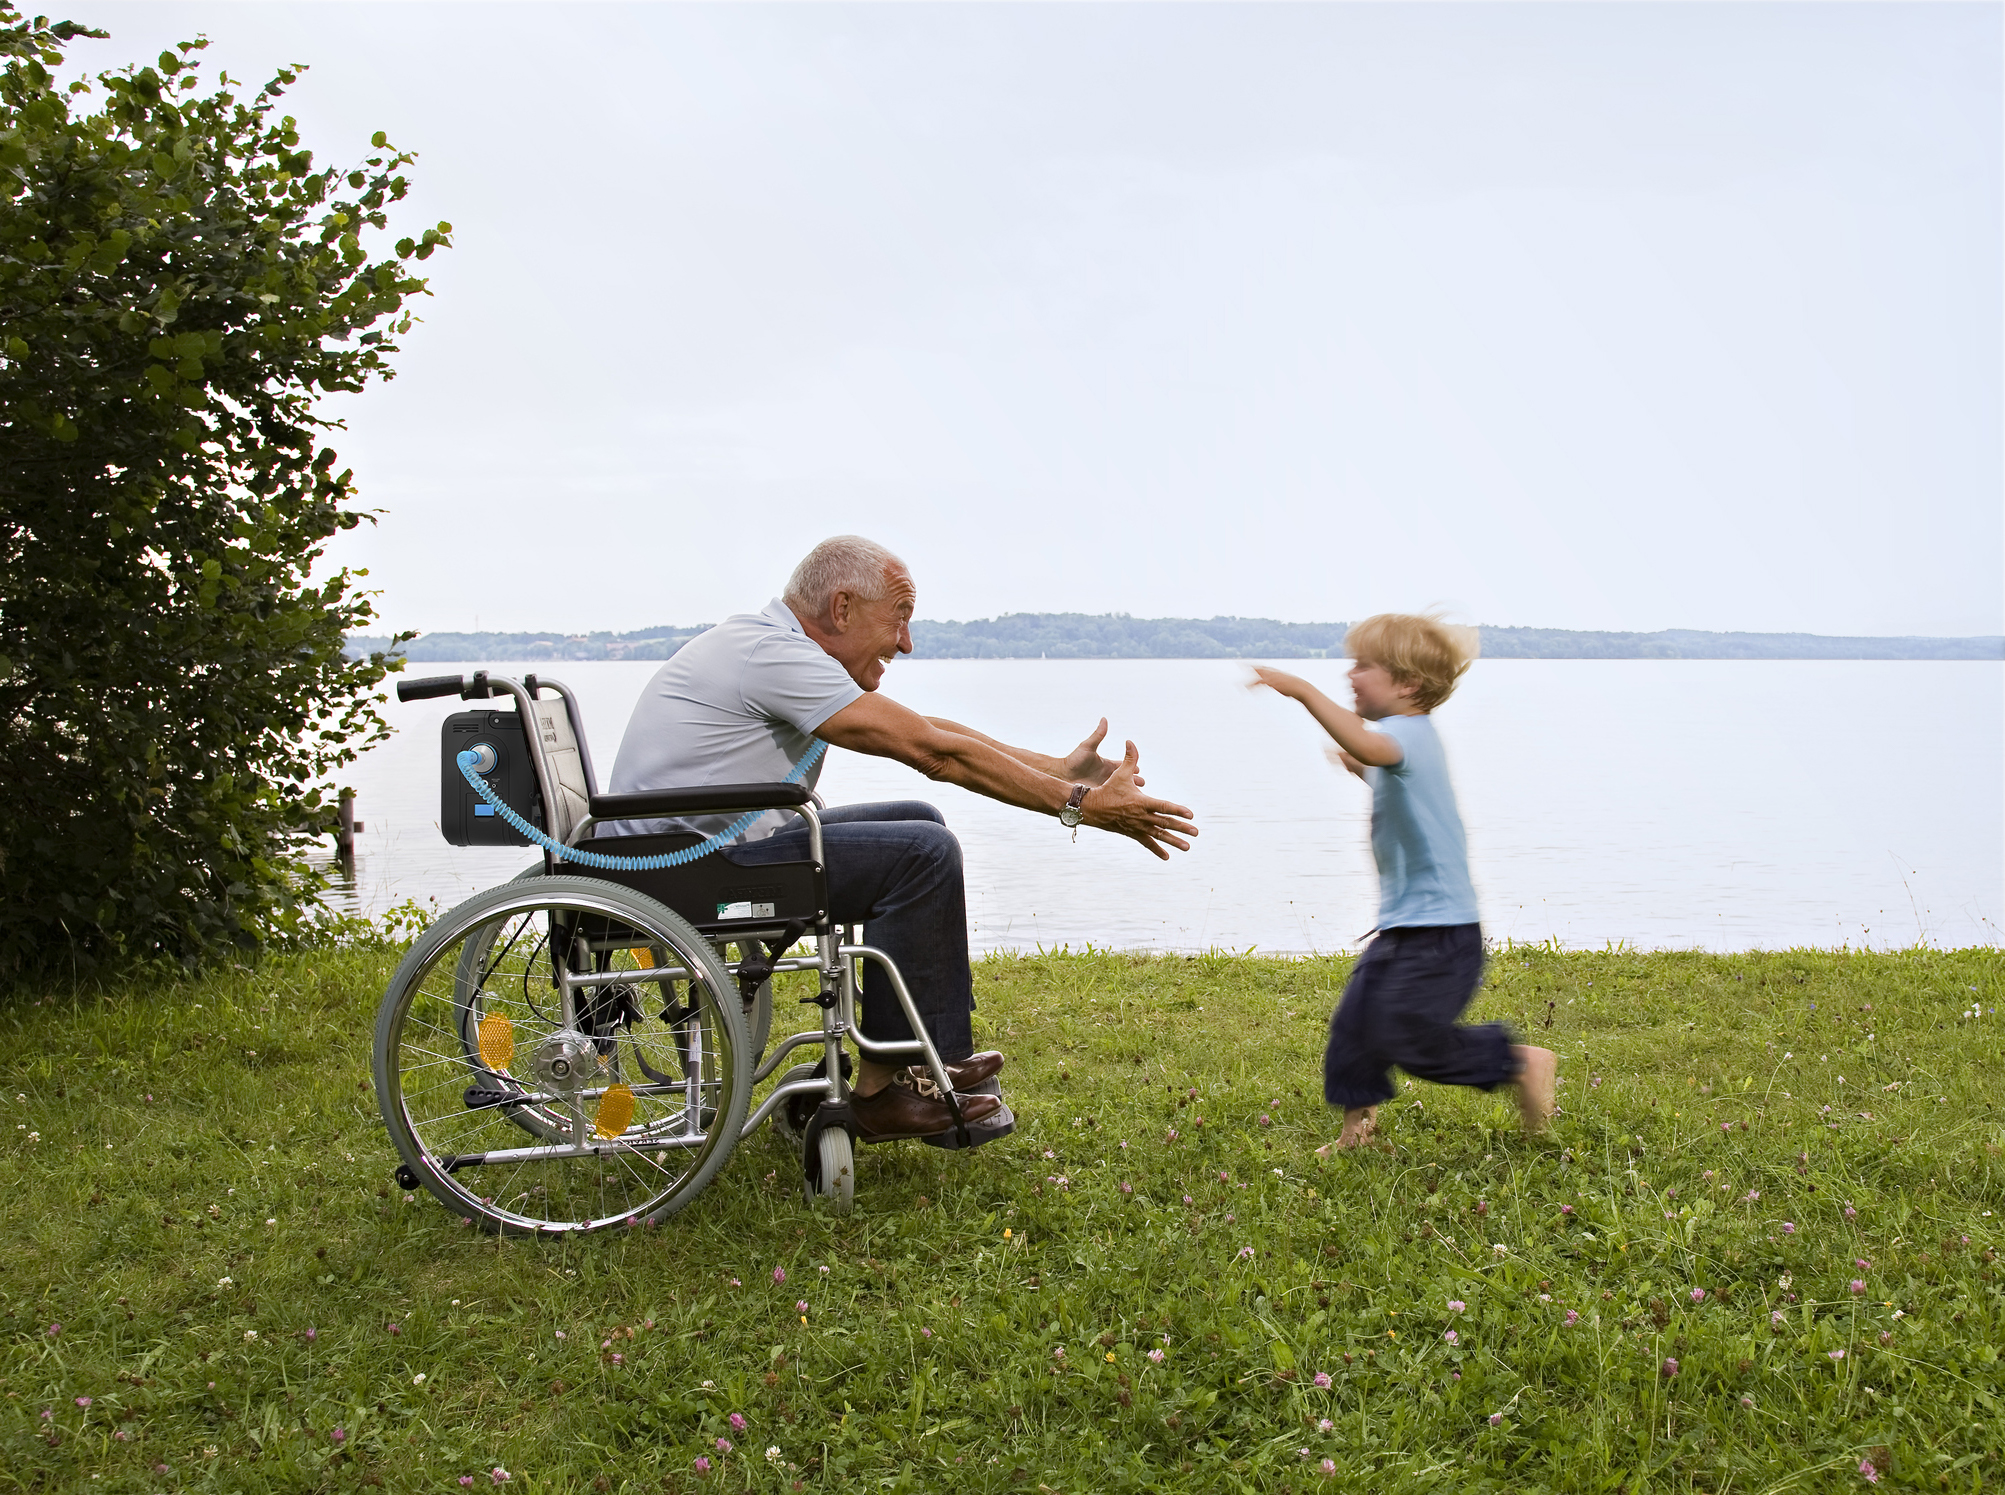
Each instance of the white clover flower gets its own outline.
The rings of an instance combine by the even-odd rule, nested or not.
[[[782,1459],[782,1451],[778,1445],[770,1445],[765,1451],[764,1457],[771,1464],[778,1465]]]

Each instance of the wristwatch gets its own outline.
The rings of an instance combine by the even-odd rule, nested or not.
[[[1072,829],[1075,842],[1077,829],[1083,820],[1083,801],[1089,790],[1089,786],[1082,784],[1074,784],[1067,800],[1058,813],[1058,817],[1062,825]]]

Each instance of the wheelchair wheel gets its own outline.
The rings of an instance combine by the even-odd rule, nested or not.
[[[819,1183],[804,1179],[804,1192],[809,1203],[824,1202],[838,1215],[847,1215],[852,1211],[855,1177],[853,1144],[848,1132],[840,1127],[832,1126],[822,1130],[817,1140],[820,1174]]]
[[[657,1222],[681,1208],[713,1178],[738,1140],[751,1090],[741,1002],[709,943],[665,905],[596,878],[525,877],[466,900],[416,941],[393,978],[378,1014],[373,1068],[382,1114],[407,1171],[450,1210],[496,1231],[560,1233]]]

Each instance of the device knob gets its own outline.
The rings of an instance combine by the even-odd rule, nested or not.
[[[476,772],[484,776],[492,773],[498,764],[499,758],[498,751],[492,744],[482,741],[472,744],[469,750],[473,758],[473,767]]]

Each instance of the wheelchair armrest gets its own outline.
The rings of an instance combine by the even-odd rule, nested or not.
[[[803,784],[763,783],[660,790],[616,795],[593,795],[589,802],[589,812],[595,820],[620,820],[695,813],[774,809],[803,806],[810,802],[812,792]]]

